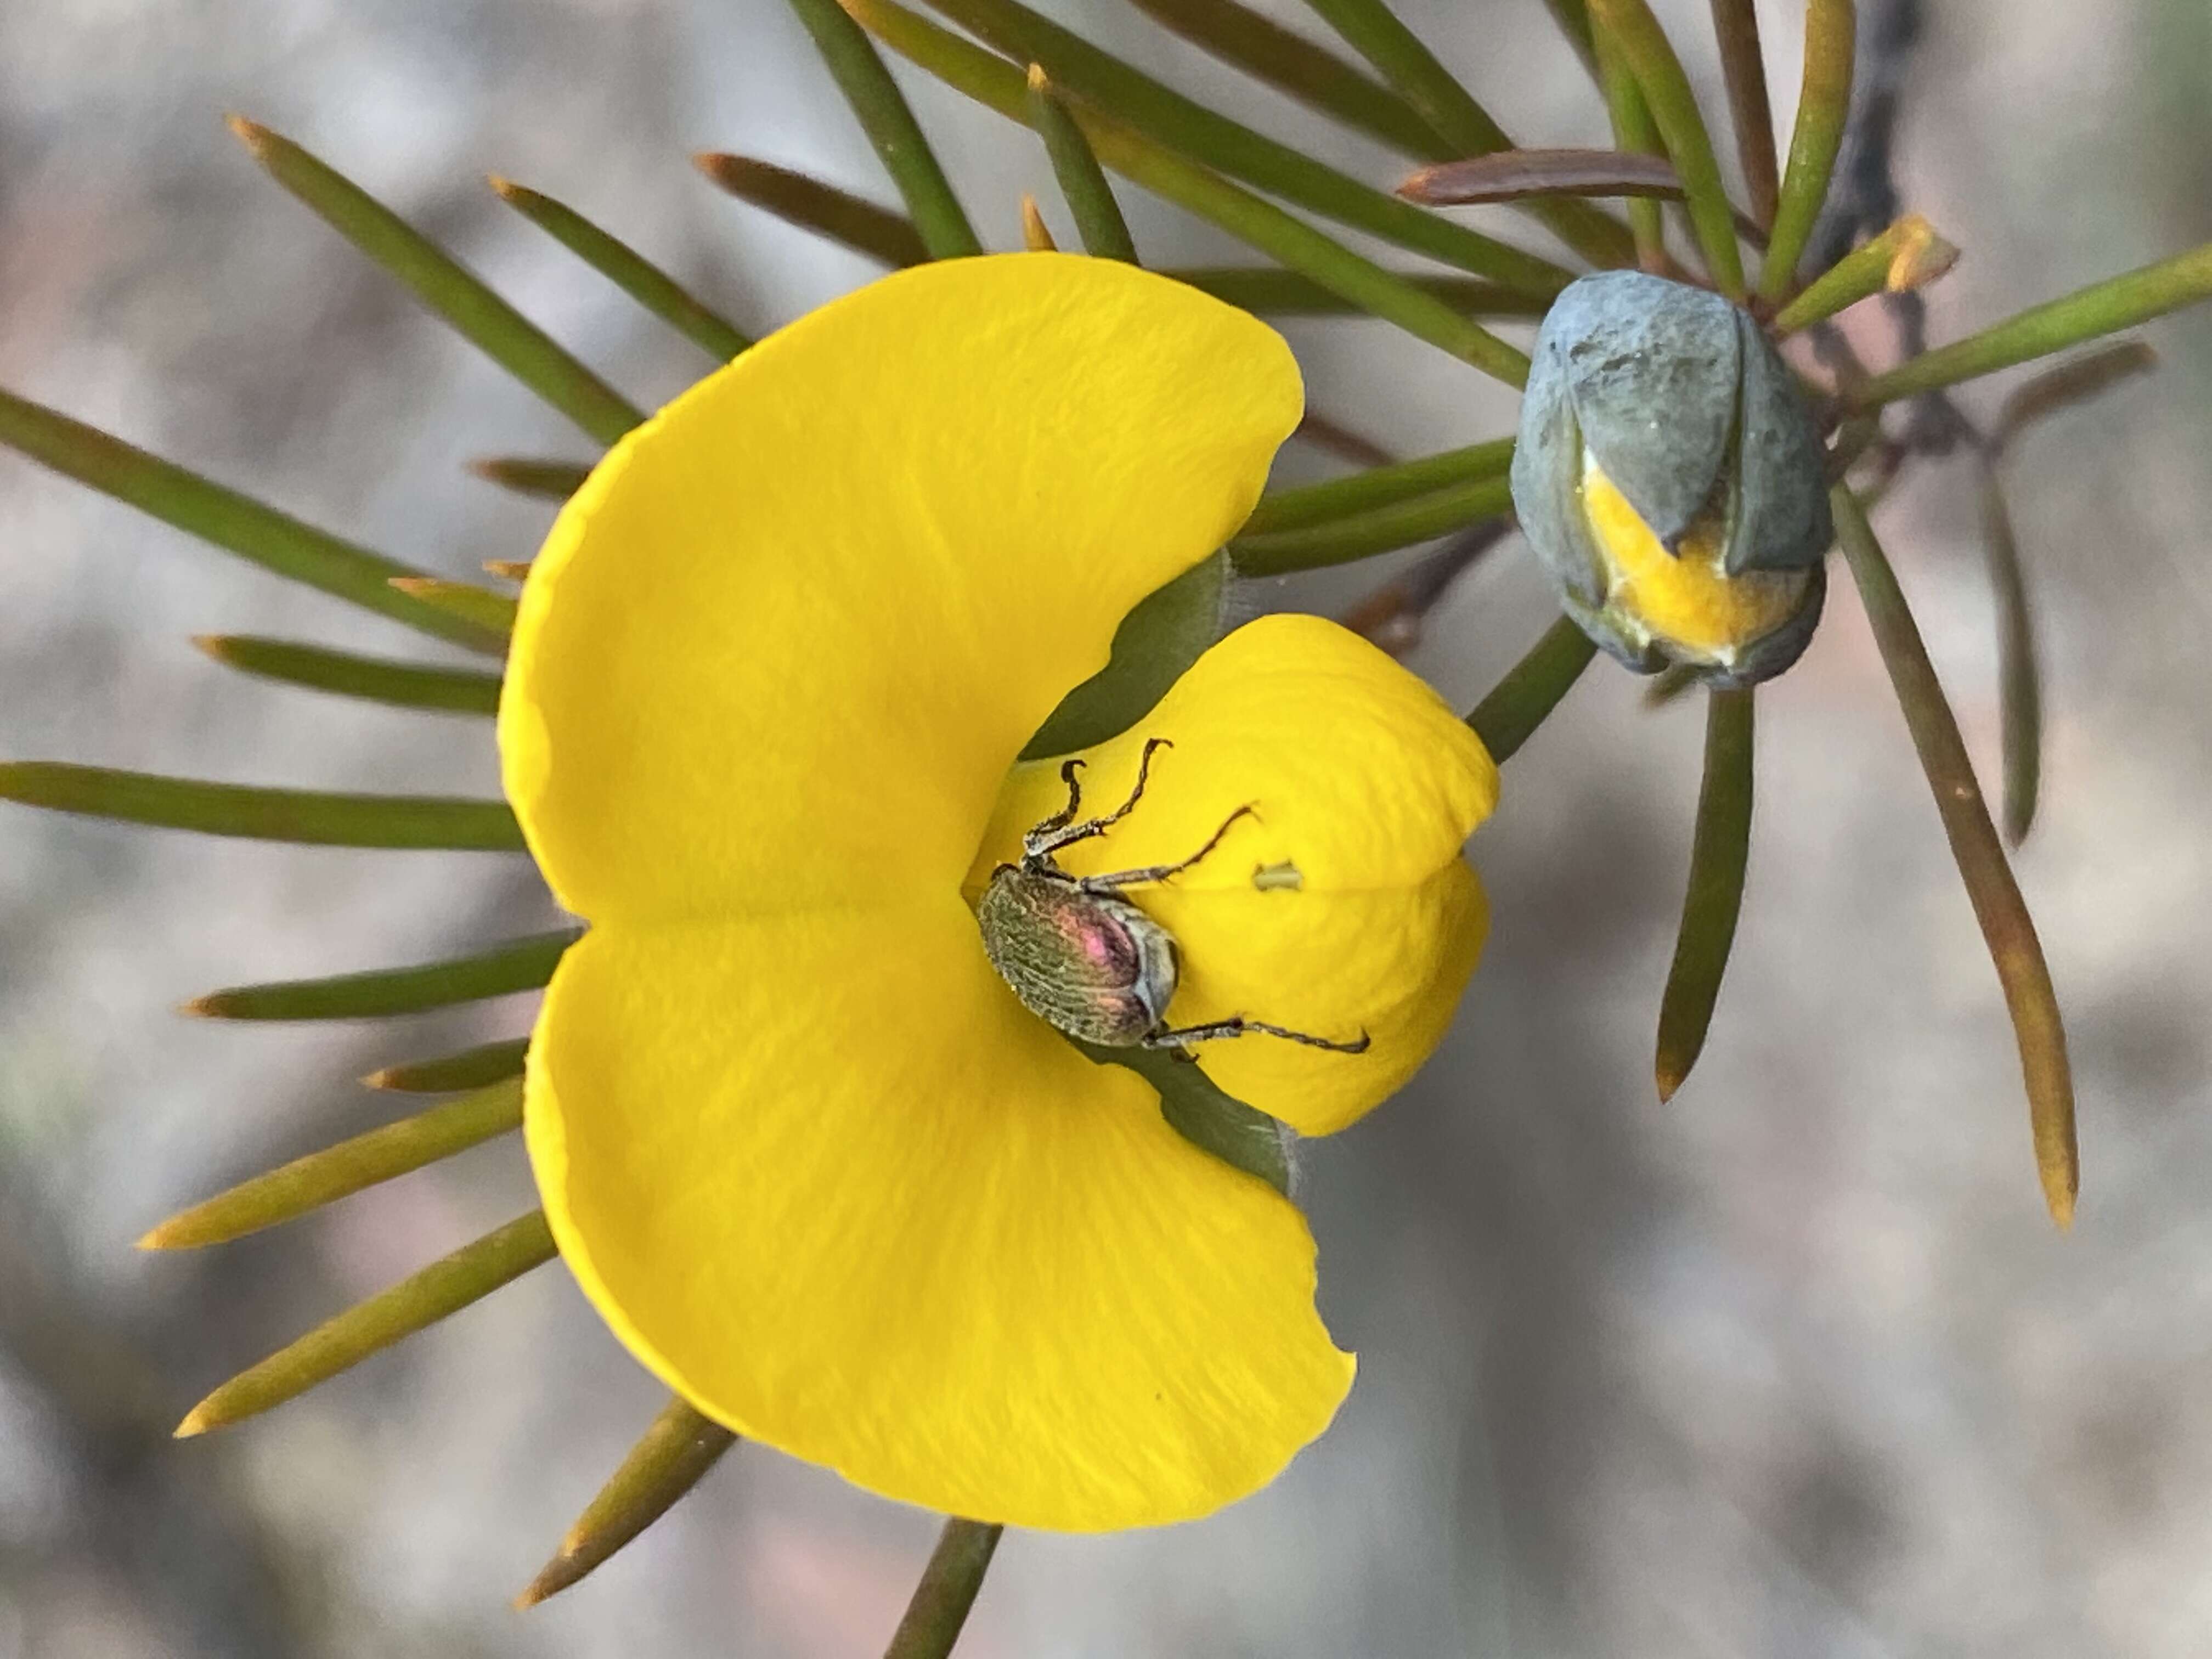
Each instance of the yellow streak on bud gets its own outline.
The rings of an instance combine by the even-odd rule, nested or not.
[[[1717,513],[1700,519],[1682,538],[1679,554],[1670,553],[1591,458],[1584,457],[1582,499],[1595,540],[1608,565],[1607,610],[1627,617],[1651,635],[1695,657],[1726,665],[1739,650],[1787,622],[1803,596],[1808,578],[1804,573],[1752,572],[1732,579],[1723,570],[1723,530]]]

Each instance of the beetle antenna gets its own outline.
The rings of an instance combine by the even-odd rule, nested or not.
[[[1259,822],[1255,804],[1248,803],[1236,809],[1197,852],[1177,863],[1102,874],[1081,878],[1077,884],[1085,892],[1098,893],[1110,892],[1120,888],[1162,881],[1196,865],[1218,847],[1237,821],[1248,817]]]
[[[1364,1029],[1355,1041],[1346,1042],[1329,1039],[1234,1015],[1227,1019],[1189,1027],[1157,1030],[1140,1039],[1140,1045],[1148,1048],[1168,1048],[1186,1052],[1191,1044],[1254,1034],[1263,1034],[1333,1052],[1352,1054],[1362,1054],[1370,1046],[1371,1037]]]

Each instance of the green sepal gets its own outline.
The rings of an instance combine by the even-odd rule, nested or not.
[[[1127,614],[1114,636],[1109,665],[1070,691],[1021,751],[1027,761],[1070,753],[1095,745],[1127,730],[1151,711],[1175,683],[1219,638],[1228,566],[1226,552],[1218,552],[1150,594]]]
[[[1188,1141],[1288,1196],[1291,1184],[1290,1132],[1279,1121],[1227,1095],[1206,1077],[1200,1065],[1164,1049],[1106,1048],[1076,1042],[1075,1046],[1097,1063],[1118,1065],[1141,1076],[1159,1095],[1163,1116]]]

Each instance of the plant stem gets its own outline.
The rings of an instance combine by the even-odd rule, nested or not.
[[[948,1519],[908,1607],[885,1652],[885,1659],[945,1659],[956,1644],[1003,1532],[1002,1527],[956,1518]]]
[[[1510,758],[1547,718],[1590,663],[1597,647],[1572,620],[1562,616],[1466,718],[1496,763]]]

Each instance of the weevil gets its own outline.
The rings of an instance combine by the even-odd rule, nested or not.
[[[1142,748],[1135,785],[1127,800],[1109,813],[1080,820],[1082,760],[1068,759],[1060,773],[1069,791],[1066,805],[1025,833],[1020,860],[997,866],[977,905],[977,917],[988,959],[1025,1006],[1068,1036],[1097,1045],[1188,1050],[1194,1043],[1252,1034],[1267,1035],[1338,1053],[1358,1054],[1370,1047],[1367,1032],[1351,1041],[1331,1040],[1238,1015],[1199,1025],[1170,1028],[1164,1018],[1179,979],[1178,948],[1170,932],[1121,893],[1127,888],[1162,882],[1198,864],[1218,848],[1238,822],[1257,817],[1251,803],[1237,808],[1196,852],[1178,862],[1078,878],[1060,867],[1055,854],[1070,845],[1103,836],[1136,808],[1145,792],[1153,757],[1171,742],[1152,737]]]

